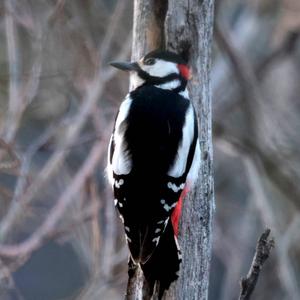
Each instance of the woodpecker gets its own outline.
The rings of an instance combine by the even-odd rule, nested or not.
[[[152,292],[156,283],[159,288],[159,299],[161,299],[165,290],[169,288],[170,284],[177,279],[181,261],[181,252],[177,241],[178,225],[181,213],[183,199],[197,178],[200,161],[200,149],[198,139],[198,124],[195,111],[187,90],[187,83],[190,77],[190,70],[183,58],[173,52],[156,50],[149,53],[136,62],[111,62],[112,66],[125,71],[129,71],[132,77],[132,89],[121,104],[116,119],[108,150],[108,177],[114,193],[114,202],[124,226],[126,240],[130,251],[129,267],[139,263]]]

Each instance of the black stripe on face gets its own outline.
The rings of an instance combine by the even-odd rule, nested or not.
[[[166,75],[168,76],[162,77],[152,76],[148,73],[140,68],[139,69],[137,72],[139,77],[145,81],[145,85],[160,85],[175,80],[179,80],[181,83],[179,87],[177,88],[175,92],[179,92],[185,89],[185,88],[187,84],[187,80],[180,75],[181,74],[173,73]]]
[[[161,77],[153,76],[148,73],[139,67],[139,69],[137,72],[139,77],[147,82],[148,84],[157,85],[161,84],[166,83],[173,80],[180,79],[181,76],[180,75],[176,73],[172,73],[164,77]]]
[[[135,63],[138,76],[145,81],[147,85],[159,85],[178,79],[176,80],[180,80],[184,85],[184,87],[181,87],[184,89],[187,83],[187,82],[180,74],[176,73],[171,73],[166,76],[162,77],[154,76],[151,75],[145,71],[136,63]]]

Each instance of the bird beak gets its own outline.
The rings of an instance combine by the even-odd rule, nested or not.
[[[139,63],[133,62],[134,63],[130,62],[111,62],[110,65],[121,70],[126,71],[138,71],[140,68],[138,64]]]

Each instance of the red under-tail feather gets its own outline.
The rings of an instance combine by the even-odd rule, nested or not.
[[[180,196],[176,206],[172,214],[171,219],[175,236],[177,237],[178,236],[179,228],[179,223],[182,211],[182,208],[183,200],[187,194],[189,190],[188,186],[186,184],[185,187]]]

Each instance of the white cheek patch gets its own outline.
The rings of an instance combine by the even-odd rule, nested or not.
[[[138,87],[142,85],[145,81],[141,78],[138,76],[137,72],[132,72],[131,76],[130,77],[130,91],[132,91],[136,89]]]
[[[146,66],[148,65],[143,65],[142,68],[144,70],[152,76],[159,77],[164,77],[172,73],[179,73],[179,71],[176,63],[172,62],[168,62],[157,58],[154,65]]]

